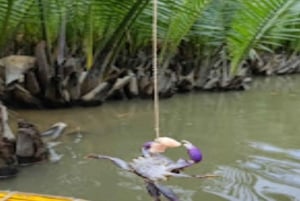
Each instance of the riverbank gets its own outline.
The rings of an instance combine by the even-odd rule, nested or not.
[[[51,108],[81,106],[95,106],[111,100],[127,100],[135,98],[153,98],[153,90],[152,63],[151,58],[140,64],[138,57],[132,65],[137,67],[128,68],[112,67],[106,78],[100,79],[98,75],[99,73],[92,70],[88,71],[82,68],[82,63],[80,58],[71,57],[66,60],[62,66],[56,66],[52,67],[48,65],[43,54],[44,47],[41,45],[36,47],[36,56],[30,56],[12,55],[0,59],[0,97],[6,105],[22,108]],[[296,55],[289,57],[283,54],[266,54],[261,57],[247,63],[239,75],[230,78],[227,65],[216,68],[188,64],[185,60],[184,62],[176,61],[176,68],[171,66],[165,70],[161,70],[159,76],[159,92],[160,98],[168,98],[177,93],[187,93],[193,91],[212,91],[216,92],[221,91],[244,90],[249,89],[253,77],[258,75],[263,76],[282,75],[300,72],[300,57]]]

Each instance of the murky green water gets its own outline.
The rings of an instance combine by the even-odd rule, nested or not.
[[[200,164],[190,168],[187,172],[195,174],[215,173],[223,177],[206,180],[172,179],[165,184],[176,190],[182,201],[221,201],[225,200],[238,201],[275,201],[300,200],[300,77],[281,77],[276,78],[257,80],[253,85],[250,91],[245,92],[215,93],[199,93],[183,95],[177,95],[171,99],[161,101],[161,134],[173,137],[177,139],[187,139],[198,145],[204,153],[204,160]],[[63,160],[55,164],[44,163],[29,167],[23,168],[16,179],[0,182],[0,189],[25,191],[72,196],[83,198],[95,201],[118,201],[151,200],[144,189],[143,182],[140,178],[120,170],[107,161],[98,161],[83,159],[86,154],[92,152],[112,155],[127,159],[139,155],[139,148],[142,143],[150,139],[154,138],[152,102],[145,100],[134,100],[136,101],[108,103],[101,107],[43,111],[17,111],[10,116],[12,120],[18,117],[23,117],[37,123],[42,130],[55,121],[64,121],[69,124],[69,131],[79,126],[81,132],[63,136],[61,140],[63,144],[56,148],[58,152],[64,154]],[[171,158],[187,157],[184,149],[167,151]]]

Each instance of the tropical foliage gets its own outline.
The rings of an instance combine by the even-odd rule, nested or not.
[[[293,63],[297,61],[300,45],[300,2],[295,0],[158,0],[158,42],[160,74],[160,89],[161,95],[172,95],[176,90],[183,91],[188,91],[195,88],[208,90],[223,89],[237,89],[244,88],[250,72],[271,73],[294,72],[299,71],[300,65]],[[79,86],[80,90],[76,100],[89,94],[94,98],[106,90],[105,99],[120,93],[124,88],[128,98],[128,88],[131,95],[152,96],[151,44],[152,22],[152,0],[67,0],[63,1],[49,0],[0,0],[0,53],[2,57],[14,54],[33,55],[37,57],[39,67],[43,63],[50,68],[56,69],[49,79],[58,75],[64,69],[70,58],[76,58],[81,69],[77,77],[84,77],[76,82]],[[36,53],[36,47],[39,53],[45,51],[44,57]],[[38,92],[39,98],[46,96],[42,92]],[[62,81],[67,78],[67,74],[62,74]],[[44,40],[45,46],[37,46]],[[41,91],[47,91],[45,85]],[[40,83],[42,78],[37,78]]]

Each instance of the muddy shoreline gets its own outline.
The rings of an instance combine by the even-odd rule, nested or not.
[[[35,56],[13,55],[1,58],[0,61],[0,98],[6,105],[18,108],[56,108],[80,106],[95,106],[100,105],[107,101],[116,100],[129,100],[135,98],[148,99],[153,97],[153,89],[152,62],[151,57],[141,59],[139,58],[131,59],[131,68],[126,67],[122,68],[113,65],[104,77],[99,75],[99,71],[92,69],[88,71],[82,68],[83,64],[81,58],[69,57],[60,65],[51,66],[47,63],[44,46],[40,44],[36,47]],[[251,87],[252,77],[257,76],[284,75],[300,72],[300,60],[298,55],[288,56],[284,54],[264,54],[263,56],[255,60],[248,61],[236,76],[230,77],[228,72],[229,64],[223,65],[217,60],[210,65],[204,66],[205,60],[200,67],[191,61],[182,61],[175,57],[169,67],[164,69],[160,69],[158,78],[159,84],[159,94],[160,98],[169,98],[178,93],[187,93],[193,91],[210,91],[214,92],[223,91],[247,90]]]

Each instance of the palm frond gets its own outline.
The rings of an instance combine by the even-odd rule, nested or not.
[[[1,32],[0,39],[0,49],[4,48],[5,44],[11,39],[12,35],[14,35],[17,29],[20,24],[28,14],[35,0],[13,0],[15,1],[9,0],[0,0],[0,28]]]
[[[226,39],[227,33],[230,28],[230,24],[233,16],[238,8],[237,2],[230,1],[216,0],[212,0],[211,2],[204,11],[193,26],[188,36],[189,39],[193,41],[206,47],[217,47],[221,46],[226,43]]]
[[[106,24],[109,28],[114,27],[112,34],[108,34],[109,38],[108,38],[97,48],[95,58],[95,62],[92,68],[100,68],[100,72],[101,76],[104,76],[107,68],[111,66],[117,55],[120,49],[123,42],[124,36],[127,30],[129,30],[138,17],[146,7],[150,0],[125,1],[117,1],[119,2],[123,2],[124,6],[116,9],[122,13],[119,17],[119,21],[115,27],[110,24]],[[103,58],[103,53],[105,55]],[[101,64],[99,63],[101,60]]]
[[[291,23],[300,22],[299,14],[299,9],[295,10],[294,6],[299,2],[296,0],[254,0],[250,1],[246,0],[239,0],[242,6],[242,8],[236,14],[231,24],[231,29],[227,38],[228,46],[231,57],[231,74],[233,75],[237,73],[239,68],[243,61],[248,55],[252,48],[268,50],[271,49],[269,45],[278,45],[282,44],[277,40],[284,40],[286,41],[291,40],[297,37],[294,33],[299,33],[299,29],[290,29]],[[294,11],[291,11],[293,7]]]
[[[160,54],[160,62],[163,63],[163,68],[168,67],[168,61],[172,55],[176,52],[176,49],[179,44],[189,32],[191,28],[201,14],[204,10],[204,8],[208,5],[210,1],[204,0],[183,0],[180,7],[174,8],[176,9],[173,15],[171,16],[169,24],[168,29],[164,38],[163,37],[164,42],[162,50]]]

